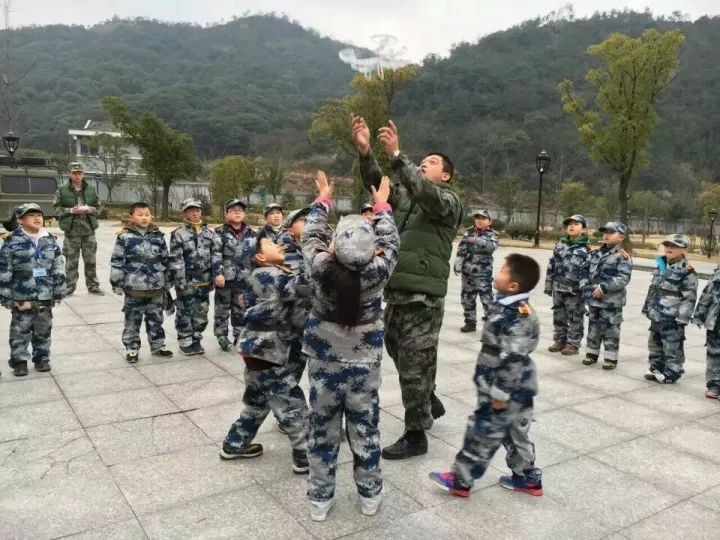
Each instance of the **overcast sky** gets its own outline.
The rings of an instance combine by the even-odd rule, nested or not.
[[[399,44],[407,47],[406,57],[417,62],[430,53],[446,55],[454,43],[465,41],[473,42],[483,35],[508,28],[523,21],[560,9],[568,2],[549,0],[505,0],[499,1],[457,0],[210,0],[205,2],[193,0],[11,0],[11,26],[41,25],[53,23],[91,25],[117,15],[123,18],[137,16],[172,21],[185,21],[203,24],[230,20],[233,15],[241,16],[245,10],[284,13],[306,26],[314,28],[324,35],[360,46],[371,47],[370,35],[387,33],[399,37]],[[628,8],[641,11],[648,7],[654,13],[668,15],[679,9],[693,20],[703,15],[720,15],[720,0],[577,0],[573,2],[577,18],[590,15],[595,11]]]

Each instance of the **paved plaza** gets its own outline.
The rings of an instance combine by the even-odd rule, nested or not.
[[[123,357],[121,298],[111,294],[101,297],[87,295],[82,277],[77,293],[55,310],[51,373],[31,373],[16,380],[7,366],[9,312],[0,312],[0,538],[193,538],[290,539],[321,538],[382,539],[484,539],[717,538],[720,534],[720,402],[703,398],[705,362],[704,333],[694,326],[687,331],[685,375],[676,385],[661,386],[644,380],[648,323],[640,312],[651,276],[638,270],[633,274],[622,332],[620,363],[615,372],[581,366],[581,356],[565,357],[547,352],[552,336],[550,299],[537,289],[533,299],[542,324],[540,347],[534,356],[539,372],[540,390],[531,434],[544,475],[545,496],[539,498],[507,491],[496,483],[506,471],[502,448],[469,500],[454,498],[434,488],[426,477],[431,470],[447,470],[458,450],[476,399],[472,378],[480,334],[461,334],[460,278],[451,276],[440,348],[437,387],[448,413],[430,431],[428,455],[399,462],[383,462],[385,500],[375,517],[361,516],[352,477],[352,457],[345,443],[341,448],[336,506],[323,524],[310,522],[305,478],[292,473],[289,444],[270,415],[256,440],[266,447],[262,458],[221,462],[217,450],[228,428],[240,412],[243,389],[243,362],[237,354],[220,351],[210,329],[206,333],[204,356],[188,358],[178,355],[172,318],[166,319],[167,343],[177,354],[170,360],[150,356],[144,332],[139,364],[128,366]],[[391,359],[384,359],[380,427],[383,446],[393,442],[403,433],[403,412],[397,375]],[[98,266],[102,285],[108,293],[109,260],[116,224],[103,224],[98,234]],[[550,251],[512,250],[530,253],[545,268]],[[510,250],[500,248],[495,267]]]

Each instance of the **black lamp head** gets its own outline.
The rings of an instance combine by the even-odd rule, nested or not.
[[[545,151],[541,151],[536,157],[536,165],[538,172],[542,174],[548,170],[550,162],[550,157]]]

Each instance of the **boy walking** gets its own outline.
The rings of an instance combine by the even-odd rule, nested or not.
[[[553,297],[553,307],[554,343],[547,349],[551,352],[560,352],[564,355],[574,355],[578,353],[584,333],[583,323],[584,309],[580,283],[587,278],[589,263],[589,239],[587,235],[587,220],[584,216],[576,214],[565,219],[562,224],[566,227],[566,233],[557,244],[550,259],[545,282],[545,293]]]
[[[720,399],[720,325],[718,320],[720,316],[720,267],[715,270],[713,276],[704,289],[694,313],[692,322],[700,327],[705,326],[706,332],[706,388],[705,397],[712,399]]]
[[[684,352],[685,328],[690,321],[694,310],[697,295],[698,279],[695,270],[685,256],[689,243],[688,238],[682,234],[673,234],[666,237],[662,243],[666,255],[657,257],[657,264],[642,311],[651,322],[648,344],[649,356],[649,369],[644,378],[666,384],[676,383],[684,372]]]
[[[44,217],[40,205],[28,203],[17,207],[14,213],[19,225],[6,239],[0,251],[0,303],[12,312],[9,335],[10,353],[9,364],[15,376],[24,376],[28,374],[28,360],[32,359],[36,370],[40,372],[50,371],[50,353],[52,322],[52,308],[62,300],[66,293],[66,281],[63,256],[55,238],[44,229]],[[32,356],[28,350],[32,343]]]

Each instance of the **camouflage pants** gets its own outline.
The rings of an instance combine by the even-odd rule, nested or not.
[[[122,341],[127,351],[138,351],[141,345],[140,330],[144,317],[146,330],[151,351],[155,351],[164,347],[165,343],[165,333],[163,327],[163,294],[150,298],[142,298],[125,296],[123,310],[125,317]]]
[[[292,370],[296,380],[299,383],[302,378],[307,362],[307,356],[302,351],[303,339],[303,335],[301,332],[292,342],[289,352],[288,361],[288,365]]]
[[[191,287],[177,291],[176,305],[177,309],[176,313],[175,326],[177,333],[178,345],[185,347],[190,345],[195,341],[200,341],[208,323],[209,297],[209,287]]]
[[[685,327],[674,322],[661,323],[653,322],[651,324],[648,342],[649,360],[649,367],[651,371],[662,373],[668,382],[678,381],[684,372],[683,366],[685,359],[684,353]]]
[[[384,313],[385,331],[385,346],[398,371],[403,405],[405,409],[405,426],[407,430],[429,430],[433,423],[430,400],[435,387],[437,364],[438,337],[442,324],[444,307],[428,307],[420,301],[407,304],[388,304]]]
[[[216,288],[214,296],[214,336],[228,336],[229,327],[228,321],[232,327],[233,337],[239,336],[243,323],[244,310],[237,304],[237,297],[241,294],[239,288],[234,288],[227,284],[222,288]]]
[[[310,467],[308,485],[308,496],[311,501],[323,501],[333,498],[335,489],[335,479],[341,434],[341,422],[344,414],[349,445],[353,455],[353,473],[358,493],[364,497],[374,497],[381,492],[383,483],[380,462],[381,455],[379,429],[379,396],[378,391],[381,381],[380,363],[352,363],[321,361],[310,357],[308,370],[310,382],[310,432],[308,442],[308,456]]]
[[[531,404],[508,401],[507,409],[500,411],[492,410],[490,396],[482,394],[478,398],[478,405],[476,411],[469,419],[462,448],[456,457],[452,470],[463,486],[472,487],[474,481],[482,477],[494,455],[502,444],[506,450],[506,463],[515,475],[527,477],[532,482],[540,481],[542,472],[534,466],[535,456],[534,444],[529,440],[529,431],[533,417],[533,408]]]
[[[280,425],[287,434],[293,449],[306,451],[307,445],[308,427],[307,423],[308,411],[304,393],[295,380],[293,370],[286,364],[261,370],[251,370],[246,368],[244,372],[245,391],[243,397],[244,408],[240,416],[232,425],[225,439],[226,444],[236,448],[243,448],[251,443],[268,414],[272,410]]]
[[[584,318],[585,308],[580,295],[565,292],[553,291],[552,300],[553,298],[553,322],[554,328],[553,337],[554,341],[567,344],[576,347],[580,347],[584,332]]]
[[[28,346],[32,345],[32,361],[36,363],[43,361],[49,361],[51,341],[52,320],[53,318],[52,309],[49,305],[36,307],[22,311],[13,307],[9,335],[10,355],[9,366],[13,367],[20,363],[28,363],[31,358]]]
[[[716,330],[714,331],[708,331],[706,335],[706,344],[707,350],[706,355],[706,382],[708,388],[715,387],[720,387],[720,332]]]
[[[599,355],[601,346],[604,345],[604,359],[611,360],[617,361],[619,349],[620,331],[621,324],[623,320],[622,315],[622,307],[604,307],[604,308],[589,306],[588,329],[586,344],[586,354],[592,354]]]
[[[461,278],[462,282],[461,295],[461,302],[464,312],[464,321],[475,326],[477,321],[476,298],[479,296],[483,309],[483,315],[487,314],[488,304],[493,300],[492,281],[492,274],[486,275],[471,275],[463,273]]]
[[[63,252],[66,262],[66,267],[67,285],[68,291],[74,291],[77,285],[79,275],[78,271],[80,255],[82,255],[86,285],[88,289],[99,288],[99,283],[96,271],[96,263],[97,243],[95,234],[80,236],[72,236],[66,235],[63,242]]]

